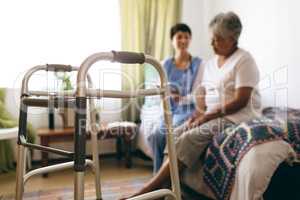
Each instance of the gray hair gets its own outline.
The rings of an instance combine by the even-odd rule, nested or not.
[[[242,30],[242,24],[238,16],[233,12],[228,12],[226,13],[221,13],[215,16],[211,21],[209,25],[209,26],[214,34],[217,34],[224,38],[232,37],[235,41],[238,41],[240,35]]]

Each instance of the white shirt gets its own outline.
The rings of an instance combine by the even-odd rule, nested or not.
[[[242,49],[238,49],[229,57],[221,67],[218,67],[218,56],[216,56],[212,59],[207,62],[205,66],[202,83],[201,85],[204,86],[206,92],[205,101],[207,108],[207,112],[209,112],[217,108],[217,107],[224,106],[226,102],[231,101],[234,96],[235,90],[241,87],[249,87],[253,88],[251,98],[248,103],[246,107],[233,114],[227,115],[224,117],[235,123],[240,123],[254,118],[260,115],[260,95],[257,88],[259,81],[259,71],[255,62],[253,58],[250,53]]]

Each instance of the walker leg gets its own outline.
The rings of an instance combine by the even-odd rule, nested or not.
[[[181,200],[181,195],[180,184],[178,166],[174,140],[173,134],[172,121],[172,117],[170,112],[168,112],[164,112],[164,117],[166,125],[167,131],[166,137],[167,141],[167,146],[168,150],[169,158],[170,175],[172,187],[172,191],[173,191],[175,195],[177,200]],[[165,93],[160,97],[162,97],[164,110],[169,111],[169,104],[168,102],[166,93]]]
[[[82,172],[75,172],[75,179],[74,196],[74,200],[83,200],[84,198],[84,171]]]
[[[27,156],[28,152],[29,152],[27,148],[25,146],[24,151],[24,156],[25,154],[24,158],[24,162],[23,166],[24,166],[23,170],[24,170],[23,174],[26,174],[27,170],[28,169],[29,169],[27,165],[27,159],[28,161]]]
[[[17,161],[16,178],[16,195],[15,199],[18,200],[22,200],[24,189],[24,171],[26,170],[25,157],[25,147],[21,145],[18,145],[17,156]]]
[[[24,191],[24,177],[26,170],[26,149],[22,144],[21,139],[22,139],[26,138],[27,118],[27,106],[23,104],[22,99],[21,100],[20,106],[19,121],[18,141],[17,146],[17,160],[16,179],[16,200],[22,200],[23,195]]]
[[[99,200],[103,199],[102,198],[101,190],[100,173],[100,168],[98,148],[98,144],[97,133],[93,133],[92,131],[91,135],[92,149],[93,159],[95,178],[96,195],[96,199]]]
[[[26,157],[26,165],[28,170],[31,170],[32,168],[32,160],[31,151],[29,150],[27,150]]]
[[[84,174],[86,166],[85,167],[86,162],[85,157],[86,157],[85,153],[86,141],[86,98],[84,97],[76,97],[76,106],[75,127],[75,139],[74,148],[75,152],[74,157],[74,169],[75,173],[74,188],[74,199],[77,200],[83,200],[84,198]]]

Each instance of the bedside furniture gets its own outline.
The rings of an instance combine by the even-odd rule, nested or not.
[[[138,128],[136,124],[131,122],[120,122],[116,123],[110,123],[103,126],[98,133],[98,139],[116,138],[117,156],[118,159],[121,159],[123,155],[122,154],[123,145],[124,143],[125,155],[125,164],[127,168],[131,168],[132,164],[131,151],[132,145],[132,141],[135,137],[137,133]],[[73,139],[75,129],[72,127],[68,127],[66,128],[60,128],[56,129],[48,128],[42,128],[37,130],[37,134],[40,139],[41,145],[46,146],[50,146],[51,143],[56,142],[72,141]],[[42,166],[48,166],[48,152],[42,152]],[[90,139],[90,133],[87,134],[88,139]],[[44,177],[48,175],[44,174]]]
[[[15,128],[0,128],[0,140],[17,139],[18,135],[18,127],[13,127]],[[32,165],[31,164],[31,153],[29,152],[27,152],[27,165],[28,169],[31,169]]]

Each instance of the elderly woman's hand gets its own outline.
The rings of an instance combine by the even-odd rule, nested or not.
[[[194,112],[190,118],[186,121],[187,127],[188,129],[193,128],[199,126],[207,121],[208,121],[208,120],[204,114],[205,113],[195,112]]]
[[[205,116],[207,115],[202,115],[196,118],[188,124],[188,127],[189,129],[197,127],[203,124],[208,121],[210,120]]]

